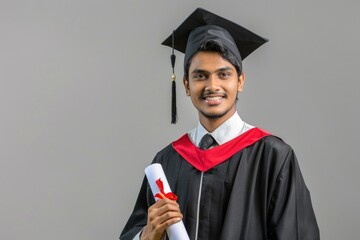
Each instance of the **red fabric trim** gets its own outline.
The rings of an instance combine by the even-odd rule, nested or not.
[[[172,143],[173,148],[188,162],[193,166],[200,171],[204,172],[212,168],[228,159],[236,153],[245,148],[251,145],[266,136],[271,135],[271,134],[259,128],[252,128],[239,136],[223,144],[207,150],[200,149],[192,143],[187,134],[185,134],[176,141]]]

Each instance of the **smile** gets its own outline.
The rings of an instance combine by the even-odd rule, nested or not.
[[[208,101],[217,101],[221,99],[223,97],[217,96],[215,97],[206,97],[205,100]]]
[[[221,96],[207,96],[202,99],[206,102],[204,103],[206,103],[210,105],[217,105],[221,103],[224,98]]]

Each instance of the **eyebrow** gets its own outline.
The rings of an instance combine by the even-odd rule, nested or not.
[[[227,66],[220,68],[215,70],[215,72],[219,72],[231,70],[233,69]],[[210,72],[202,69],[195,69],[191,72],[194,73],[208,73]]]

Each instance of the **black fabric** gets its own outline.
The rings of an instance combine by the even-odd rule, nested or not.
[[[290,146],[274,136],[268,136],[235,154],[226,161],[203,173],[194,168],[177,153],[171,145],[159,152],[152,162],[161,163],[171,188],[178,197],[178,201],[183,217],[184,224],[191,239],[195,239],[195,230],[197,222],[197,203],[200,195],[200,206],[198,240],[320,240],[319,231],[311,202],[310,194],[305,184],[295,155]],[[130,240],[146,225],[147,217],[147,209],[154,203],[154,199],[145,177],[133,211],[126,225],[121,234],[120,239],[125,240]]]
[[[184,60],[185,63],[198,49],[201,44],[209,40],[215,40],[224,44],[233,52],[240,62],[268,40],[235,23],[213,13],[201,8],[197,8],[194,12],[187,17],[184,21],[162,44],[173,48],[173,33],[174,35],[174,48],[179,51],[185,53]]]
[[[208,149],[216,144],[216,142],[214,138],[213,138],[211,134],[208,133],[204,135],[199,144],[199,148],[204,150]]]
[[[198,27],[192,31],[188,38],[187,45],[184,58],[184,67],[188,61],[198,50],[203,43],[211,40],[212,41],[219,42],[225,45],[234,55],[241,64],[242,58],[238,48],[234,40],[229,32],[225,29],[221,27],[214,25],[206,25],[204,26]]]

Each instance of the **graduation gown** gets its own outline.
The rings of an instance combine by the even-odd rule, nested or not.
[[[278,138],[258,128],[254,128],[226,143],[208,150],[201,150],[194,145],[186,134],[176,141],[169,145],[157,154],[153,161],[162,165],[172,191],[178,196],[178,201],[183,217],[183,221],[190,238],[195,239],[196,232],[199,240],[319,240],[319,231],[312,206],[309,192],[305,184],[295,155],[291,147]],[[154,197],[145,177],[134,209],[119,238],[125,240],[131,239],[146,225],[148,208],[155,202]]]

